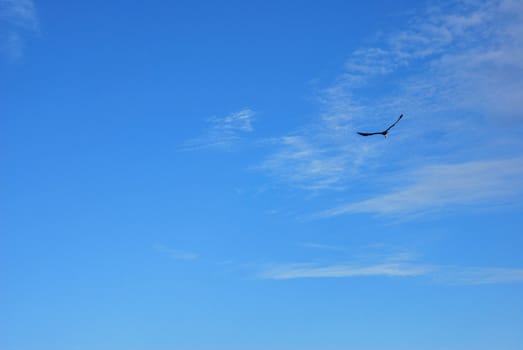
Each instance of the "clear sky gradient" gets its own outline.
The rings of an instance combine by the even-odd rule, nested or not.
[[[515,0],[400,1],[74,1],[0,0],[0,350],[244,350],[523,349],[523,65],[523,2]],[[360,137],[355,131],[382,131],[402,113],[406,115],[387,136]]]

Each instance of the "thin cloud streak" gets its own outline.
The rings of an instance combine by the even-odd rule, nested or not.
[[[309,242],[307,243],[302,243],[299,245],[306,248],[324,250],[335,251],[344,252],[348,250],[344,247],[334,245],[315,243]]]
[[[316,218],[332,217],[344,214],[365,213],[370,213],[386,215],[411,214],[458,205],[471,205],[492,204],[492,201],[501,200],[521,195],[523,191],[523,157],[514,159],[470,162],[458,164],[453,164],[430,166],[406,174],[402,174],[396,179],[418,179],[412,183],[389,193],[365,200],[348,204],[324,211],[312,216]]]
[[[256,276],[261,279],[276,280],[282,280],[320,278],[343,278],[366,277],[426,277],[437,283],[456,285],[478,285],[512,283],[523,283],[523,269],[515,268],[503,268],[455,267],[439,265],[424,265],[412,262],[395,263],[391,262],[364,265],[350,264],[341,264],[323,265],[308,263],[275,264],[264,268]]]
[[[307,278],[346,277],[371,276],[417,276],[426,274],[432,269],[429,267],[398,263],[387,263],[365,266],[339,264],[339,265],[320,266],[312,264],[289,264],[274,266],[260,273],[259,277],[263,279],[274,279],[278,280],[287,279]]]
[[[161,245],[156,245],[155,244],[154,249],[159,252],[164,253],[177,260],[185,260],[187,261],[194,260],[198,259],[198,255],[194,253],[176,249],[171,248]]]
[[[468,267],[447,265],[441,265],[421,263],[418,259],[418,255],[413,252],[380,244],[367,247],[358,254],[343,262],[329,263],[285,263],[261,265],[257,275],[258,279],[278,280],[330,278],[385,277],[389,278],[400,277],[406,278],[423,277],[437,283],[456,285],[475,285],[523,282],[523,268],[515,268]],[[320,244],[311,244],[313,248],[332,248],[332,246]]]
[[[255,112],[247,108],[234,113],[232,113],[224,117],[214,117],[207,120],[208,126],[202,136],[186,141],[179,150],[185,151],[189,151],[201,149],[207,149],[230,150],[239,143],[244,135],[253,131],[254,129],[252,125],[253,123]]]
[[[523,282],[523,269],[501,268],[463,268],[449,267],[434,275],[434,280],[438,282],[459,285],[480,285],[506,283],[516,283]]]

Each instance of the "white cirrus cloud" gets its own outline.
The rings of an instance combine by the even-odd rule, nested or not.
[[[285,181],[292,183],[298,187],[309,189],[317,189],[334,188],[340,186],[341,181],[346,176],[347,164],[350,158],[348,152],[345,154],[335,147],[330,148],[322,143],[303,136],[286,136],[272,140],[280,149],[262,162],[257,168]]]
[[[417,167],[456,161],[466,162],[487,153],[500,158],[508,155],[506,144],[513,143],[512,151],[523,148],[519,137],[523,120],[523,2],[512,0],[456,0],[429,6],[421,13],[405,18],[395,31],[379,35],[372,45],[354,50],[347,60],[343,70],[334,81],[318,94],[322,111],[317,121],[286,135],[272,139],[272,151],[261,163],[258,168],[275,178],[292,186],[313,190],[350,188],[362,175],[370,181],[380,181],[379,176],[389,176],[387,164],[400,164],[408,153],[411,169],[415,161]],[[390,142],[380,142],[376,139],[364,141],[356,135],[356,131],[371,131],[390,124],[402,112],[407,116],[392,133]],[[491,132],[492,126],[502,128],[502,133]]]
[[[400,277],[407,278],[424,277],[434,282],[455,285],[478,285],[508,283],[523,283],[523,268],[477,267],[470,267],[429,264],[420,263],[417,259],[417,255],[404,251],[399,253],[384,255],[378,251],[371,255],[355,256],[349,261],[338,263],[285,263],[261,265],[257,275],[258,279],[279,280],[330,278],[383,277],[396,278]]]
[[[523,195],[523,158],[514,158],[514,159],[480,161],[467,162],[456,164],[430,165],[417,170],[397,175],[394,179],[403,183],[408,180],[406,184],[388,193],[377,195],[371,198],[336,207],[319,213],[314,217],[330,217],[344,214],[369,213],[386,215],[413,214],[461,205],[488,205],[499,204],[511,198]]]
[[[313,278],[343,278],[366,277],[425,277],[439,283],[455,285],[476,285],[518,283],[523,282],[523,268],[506,268],[462,267],[438,265],[426,265],[413,262],[409,263],[383,263],[363,265],[351,264],[331,264],[323,265],[311,263],[298,263],[276,264],[262,268],[257,277],[261,279],[276,280],[308,279]]]
[[[232,113],[224,117],[212,117],[207,120],[208,126],[201,136],[187,141],[180,147],[180,150],[187,151],[202,149],[207,149],[230,150],[241,141],[244,135],[253,131],[253,124],[255,112],[250,109],[246,108],[236,112]]]
[[[360,265],[344,264],[322,265],[307,263],[293,263],[287,264],[275,265],[264,270],[257,276],[263,279],[277,279],[275,280],[306,278],[348,277],[369,276],[392,276],[396,277],[425,275],[431,271],[430,266],[420,266],[404,263],[388,263],[369,265],[364,266]]]
[[[345,71],[335,85],[326,91],[331,103],[338,104],[342,101],[352,108],[345,108],[348,113],[358,107],[359,113],[369,118],[376,114],[381,115],[395,108],[401,108],[412,114],[430,113],[460,109],[488,114],[492,117],[503,118],[521,118],[523,81],[523,2],[511,0],[495,0],[471,1],[457,0],[427,8],[424,13],[410,18],[404,28],[381,37],[376,45],[355,50],[346,62]],[[361,90],[375,85],[386,86],[377,90],[370,101],[361,97]]]

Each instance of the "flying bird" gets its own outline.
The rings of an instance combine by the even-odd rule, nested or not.
[[[397,120],[385,130],[380,132],[364,133],[366,132],[357,132],[359,135],[364,136],[368,136],[380,134],[384,136],[385,137],[387,137],[387,135],[390,129],[393,127],[402,119],[403,115],[402,113]]]

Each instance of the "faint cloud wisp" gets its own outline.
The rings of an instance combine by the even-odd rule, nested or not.
[[[445,283],[457,285],[480,285],[506,283],[518,283],[523,282],[523,269],[507,268],[467,268],[447,267],[449,268],[443,269],[434,275],[434,280],[441,283]]]
[[[32,33],[38,33],[39,29],[39,22],[34,3],[30,0],[0,0],[0,52],[8,61],[15,61],[19,59],[23,56],[24,46],[24,35]]]
[[[158,244],[153,246],[154,249],[159,252],[164,253],[177,260],[185,260],[187,261],[194,260],[198,259],[198,255],[194,253],[176,249],[171,248],[161,245]]]
[[[230,150],[241,141],[243,135],[251,132],[254,130],[252,125],[253,123],[255,112],[247,108],[234,113],[232,113],[224,117],[214,117],[207,120],[208,126],[202,136],[186,141],[179,149],[183,151],[188,151],[202,149],[207,149]]]

